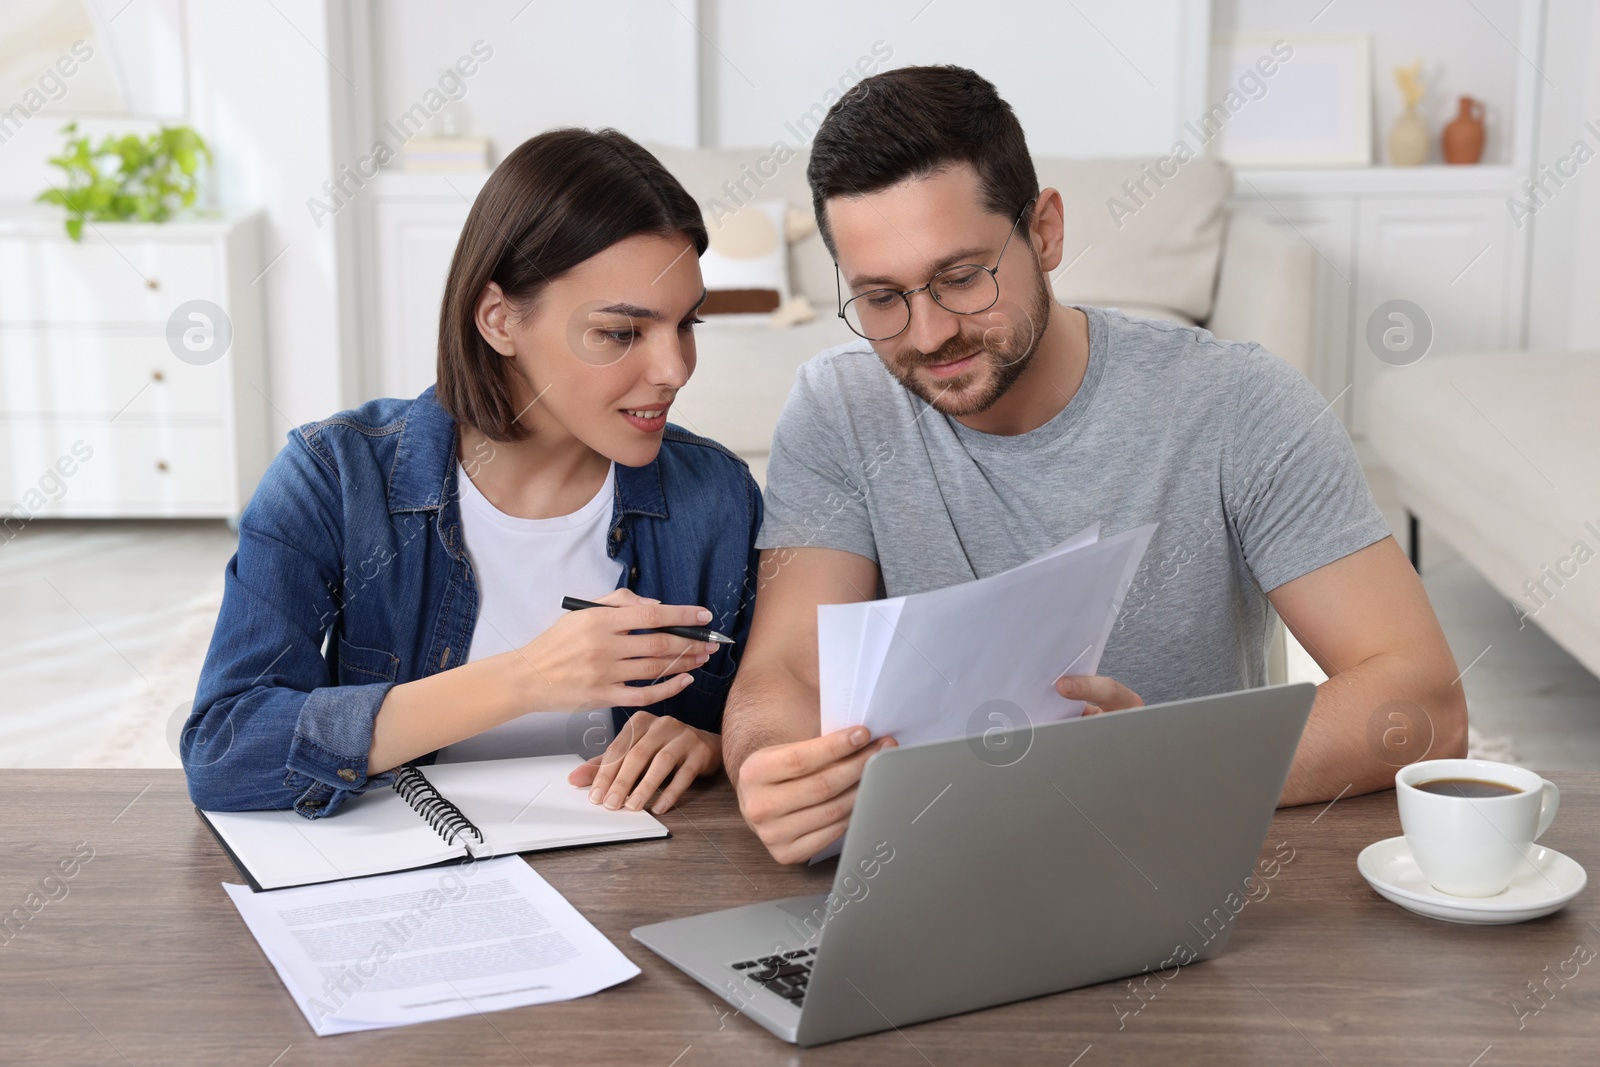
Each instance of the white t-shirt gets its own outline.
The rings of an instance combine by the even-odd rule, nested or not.
[[[479,599],[479,610],[467,662],[521,648],[561,618],[563,596],[595,600],[616,589],[623,564],[607,555],[606,540],[613,506],[615,475],[614,463],[596,495],[576,512],[551,518],[529,519],[505,515],[486,499],[458,462],[457,475],[464,546],[473,568]],[[450,762],[575,752],[573,739],[599,724],[609,730],[610,713],[575,715],[562,712],[533,712],[442,749],[437,761]]]

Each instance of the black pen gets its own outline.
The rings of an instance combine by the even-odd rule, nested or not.
[[[731,638],[707,627],[666,626],[649,629],[645,632],[665,633],[691,640],[731,645],[736,642]],[[563,610],[579,610],[591,608],[603,608],[617,606],[597,603],[568,596],[563,598],[562,605]]]

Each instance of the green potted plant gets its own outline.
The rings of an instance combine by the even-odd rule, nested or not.
[[[84,221],[167,221],[177,210],[193,206],[198,194],[198,173],[202,162],[211,163],[211,152],[201,136],[190,127],[163,127],[148,135],[108,135],[92,146],[88,136],[78,134],[76,122],[62,128],[68,138],[61,154],[47,161],[65,173],[65,181],[39,194],[37,201],[60,205],[67,210],[66,231],[73,240],[80,240]]]

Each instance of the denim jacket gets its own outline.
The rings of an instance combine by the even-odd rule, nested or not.
[[[225,571],[225,597],[180,746],[191,797],[200,808],[218,810],[293,808],[310,819],[331,814],[348,798],[392,781],[393,773],[367,776],[374,718],[390,687],[464,664],[480,605],[473,571],[464,547],[456,481],[457,431],[430,388],[414,400],[381,399],[292,431],[239,519],[239,548]],[[617,464],[607,551],[624,565],[619,584],[666,603],[701,605],[713,612],[712,627],[736,639],[693,673],[690,687],[650,708],[702,729],[718,732],[726,695],[750,625],[762,498],[746,465],[722,446],[669,424],[657,459],[637,469]],[[611,715],[618,726],[633,709],[616,708]]]

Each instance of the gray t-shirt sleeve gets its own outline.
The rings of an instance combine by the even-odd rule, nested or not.
[[[776,426],[767,472],[764,521],[756,542],[759,549],[815,547],[844,550],[878,561],[866,499],[868,472],[833,419],[843,417],[844,407],[827,357],[821,357],[802,366]]]
[[[1391,531],[1373,499],[1348,434],[1326,400],[1309,380],[1285,363],[1258,347],[1242,362],[1244,376],[1238,387],[1231,446],[1227,448],[1223,468],[1224,505],[1250,570],[1263,591],[1269,591],[1389,536]]]

